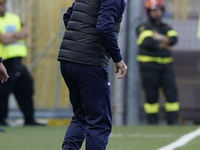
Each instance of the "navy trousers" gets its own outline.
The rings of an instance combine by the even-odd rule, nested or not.
[[[4,61],[4,64],[8,72],[9,76],[10,76],[8,81],[6,83],[2,84],[0,82],[0,124],[5,124],[5,119],[7,118],[8,110],[8,98],[10,93],[14,93],[15,96],[21,110],[24,116],[25,122],[30,122],[34,120],[34,106],[32,97],[34,92],[33,87],[33,80],[30,74],[27,70],[25,66],[23,66],[21,62],[21,58],[13,58]]]
[[[111,130],[112,126],[111,109],[111,98],[110,85],[108,77],[108,72],[107,68],[95,66],[84,65],[75,63],[67,62],[61,62],[61,72],[67,86],[69,90],[70,97],[70,101],[72,105],[74,114],[66,132],[65,137],[63,143],[63,150],[79,150],[81,147],[85,138],[86,140],[86,150],[106,150],[106,147]]]
[[[166,98],[166,101],[170,103],[173,103],[178,101],[178,94],[176,86],[172,63],[167,64],[163,65],[156,63],[139,63],[141,74],[142,80],[142,84],[145,91],[146,97],[146,102],[150,104],[153,104],[158,103],[159,91],[159,87],[161,87]],[[167,112],[167,120],[168,124],[176,124],[178,121],[178,109],[177,111],[171,112]],[[158,124],[159,119],[158,118],[158,112],[154,114],[147,114],[147,117],[148,123],[153,124]]]

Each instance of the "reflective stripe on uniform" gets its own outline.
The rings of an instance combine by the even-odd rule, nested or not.
[[[178,102],[174,102],[172,103],[166,102],[165,104],[165,108],[166,112],[170,112],[179,111],[180,107]]]
[[[169,37],[178,36],[178,33],[174,30],[169,30],[167,33],[168,38]]]
[[[144,109],[147,114],[154,114],[159,112],[159,104],[157,103],[151,104],[149,103],[145,103],[144,105]]]
[[[141,33],[138,38],[137,43],[139,45],[141,45],[146,37],[152,37],[153,35],[154,34],[152,30],[145,30],[142,32]]]
[[[151,62],[155,62],[161,64],[167,64],[172,62],[173,60],[173,58],[171,57],[163,57],[165,58],[161,57],[155,57],[144,55],[138,55],[137,58],[138,62],[143,62],[144,63]]]

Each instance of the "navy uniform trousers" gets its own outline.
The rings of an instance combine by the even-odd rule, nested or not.
[[[173,70],[172,63],[167,64],[163,65],[156,63],[139,63],[142,80],[143,87],[145,91],[146,97],[146,102],[150,104],[154,104],[158,103],[159,89],[159,87],[161,87],[166,98],[166,102],[167,102],[173,105],[175,103],[178,101],[177,91],[176,84],[174,78],[175,78],[174,75]],[[176,124],[178,121],[178,110],[174,110],[172,111],[167,111],[167,120],[168,124]],[[149,123],[152,124],[158,124],[158,112],[154,113],[156,114],[148,114],[147,112],[147,118]]]
[[[9,94],[13,92],[15,96],[21,110],[24,116],[25,122],[30,122],[33,120],[34,114],[34,110],[33,101],[32,97],[34,92],[33,89],[33,82],[32,78],[26,68],[21,63],[21,58],[13,58],[4,61],[4,64],[7,69],[9,77],[9,79],[6,83],[2,84],[0,82],[0,124],[5,124],[5,119],[7,118],[8,112],[8,98]]]
[[[108,77],[108,72],[107,68],[95,66],[85,65],[75,63],[67,62],[61,62],[61,72],[67,86],[69,90],[70,97],[70,101],[72,105],[74,114],[66,132],[65,137],[63,143],[63,150],[78,150],[82,147],[82,143],[86,138],[86,150],[105,150],[111,130],[112,125],[111,110],[111,98],[110,85]]]

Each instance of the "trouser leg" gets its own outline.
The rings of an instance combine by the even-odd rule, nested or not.
[[[140,63],[140,68],[142,83],[145,93],[146,102],[144,105],[144,109],[147,115],[147,119],[149,124],[158,124],[158,114],[159,110],[158,95],[159,94],[158,90],[160,82],[160,66],[159,64],[149,63]]]
[[[77,93],[80,92],[80,97],[78,98],[71,95],[73,90],[70,90],[70,96],[73,109],[75,116],[75,121],[71,122],[72,127],[70,126],[71,130],[67,130],[66,134],[72,133],[73,138],[68,138],[66,143],[64,143],[66,148],[71,146],[75,150],[79,148],[81,144],[80,145],[78,141],[84,140],[84,136],[86,136],[86,150],[105,150],[108,140],[109,135],[111,131],[111,112],[110,91],[110,87],[108,83],[108,74],[105,68],[101,67],[90,66],[82,65],[71,63],[61,63],[61,70],[66,83],[69,88],[69,81],[74,81],[74,85],[76,85],[78,89]],[[81,132],[76,132],[74,131],[79,128],[82,129]],[[73,145],[69,143],[74,143]],[[86,127],[85,125],[86,122]],[[66,150],[68,149],[63,149]]]
[[[86,120],[88,124],[88,130],[86,138],[86,150],[106,150],[106,148],[111,130],[112,123],[111,112],[111,103],[110,86],[108,78],[108,74],[106,70],[102,67],[92,67],[92,69],[88,68],[88,71],[86,75],[83,79],[83,81],[87,81],[82,83],[80,87],[85,87],[81,89],[81,97],[82,97],[85,109]]]
[[[21,110],[24,116],[25,122],[26,123],[30,122],[34,120],[34,113],[33,98],[33,82],[32,78],[28,72],[25,67],[20,71],[21,74],[18,78],[17,82],[16,80],[16,85],[13,91],[14,94]]]
[[[91,70],[91,76],[90,73],[86,76],[84,80],[88,81],[81,85],[86,87],[81,90],[81,96],[83,99],[85,109],[86,119],[86,120],[88,124],[88,130],[86,140],[86,150],[106,150],[106,148],[108,141],[109,136],[111,132],[112,125],[111,110],[111,102],[110,87],[107,72],[101,67],[93,67],[93,70]],[[88,84],[87,83],[90,79],[94,80]]]
[[[62,147],[63,149],[64,150],[79,150],[81,147],[84,140],[86,136],[87,130],[87,123],[83,120],[85,119],[80,119],[80,118],[74,115],[72,118],[72,119],[69,125],[65,134],[65,135]]]
[[[74,68],[71,63],[61,63],[61,72],[67,86],[69,90],[70,100],[70,101],[72,105],[74,115],[67,129],[62,146],[63,150],[79,150],[81,147],[84,140],[86,136],[87,128],[87,124],[85,120],[85,112],[83,106],[83,102],[80,93],[79,89],[75,82],[74,83],[73,75],[72,75],[76,66]]]
[[[13,81],[9,79],[6,83],[2,84],[1,82],[0,85],[0,124],[4,124],[3,125],[5,124],[5,119],[7,118],[8,112],[8,99],[9,95],[11,92],[14,86],[14,81]]]
[[[166,97],[165,109],[167,113],[167,120],[168,124],[177,124],[178,122],[178,118],[179,104],[177,100],[177,93],[176,82],[175,84],[173,69],[172,64],[168,64],[164,66],[164,70],[162,78],[162,83],[163,91]]]

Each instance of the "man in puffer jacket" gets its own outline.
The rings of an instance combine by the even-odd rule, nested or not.
[[[58,59],[61,63],[61,72],[70,93],[70,99],[73,109],[74,114],[66,132],[63,144],[63,150],[78,150],[80,149],[85,138],[86,138],[86,150],[105,150],[108,142],[108,138],[111,132],[112,123],[111,112],[111,99],[110,84],[108,76],[108,68],[107,68],[110,57],[114,60],[117,74],[121,69],[121,74],[117,77],[121,79],[126,75],[127,67],[121,56],[117,41],[117,34],[119,31],[120,25],[125,7],[125,0],[75,0],[74,4],[72,5],[64,15],[64,20],[66,31],[62,41],[58,57]]]

